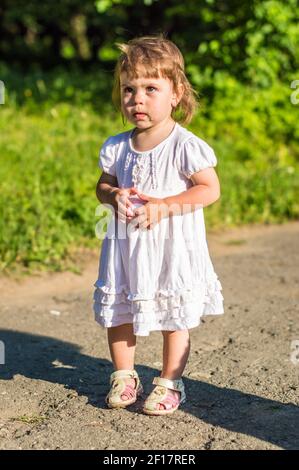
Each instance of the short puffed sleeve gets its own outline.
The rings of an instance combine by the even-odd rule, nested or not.
[[[192,174],[209,167],[215,167],[217,164],[217,159],[213,149],[203,140],[196,136],[192,136],[183,142],[181,147],[180,158],[180,171],[188,178],[190,178]]]
[[[109,137],[103,144],[100,150],[99,155],[99,166],[103,171],[104,172],[109,174],[113,176],[116,176],[116,148],[115,143],[113,139],[113,137]]]

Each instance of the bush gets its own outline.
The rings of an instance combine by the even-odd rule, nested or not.
[[[33,74],[20,81],[6,71],[8,90],[6,104],[0,107],[0,173],[2,185],[0,196],[0,207],[1,215],[0,266],[2,270],[12,269],[17,263],[28,268],[35,267],[57,270],[64,268],[73,248],[81,246],[98,247],[99,242],[94,233],[96,221],[95,210],[98,204],[95,194],[95,187],[100,173],[97,169],[99,147],[108,136],[127,130],[130,126],[125,128],[106,98],[110,92],[110,82],[92,85],[92,76],[78,73],[73,75],[63,71],[41,76]],[[299,153],[298,126],[298,106],[291,105],[289,85],[277,81],[267,88],[243,85],[225,72],[218,72],[214,86],[213,100],[209,102],[208,91],[203,97],[201,110],[189,127],[197,135],[207,140],[214,148],[218,157],[217,169],[221,182],[222,198],[204,211],[208,228],[218,228],[248,223],[272,223],[299,218],[298,157]],[[73,85],[72,99],[67,98],[67,89]],[[102,86],[103,90],[98,101],[93,101]],[[37,80],[43,80],[45,87],[37,84]],[[90,94],[84,94],[89,88]],[[81,89],[76,88],[80,82]]]

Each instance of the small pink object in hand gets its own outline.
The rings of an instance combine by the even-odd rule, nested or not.
[[[141,199],[136,195],[137,196],[130,196],[129,198],[130,202],[134,205],[134,209],[138,209],[137,208],[142,206],[142,205],[146,204],[146,201],[144,201]],[[127,208],[127,212],[129,217],[133,217],[134,215],[134,213],[131,207]]]
[[[129,199],[134,206],[134,208],[140,207],[141,206],[147,203],[143,200],[136,195],[137,196],[130,196]]]

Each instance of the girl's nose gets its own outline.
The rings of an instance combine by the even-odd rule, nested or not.
[[[144,96],[142,91],[139,91],[135,93],[134,98],[134,102],[137,103],[143,103],[144,99]]]

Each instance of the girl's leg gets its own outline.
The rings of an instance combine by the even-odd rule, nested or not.
[[[133,324],[124,324],[116,327],[107,328],[107,332],[108,340],[111,357],[113,364],[115,370],[134,370],[134,362],[136,342],[136,337],[133,332]],[[135,379],[126,379],[126,383],[133,388],[135,388]],[[121,395],[122,400],[126,400],[131,398],[125,394]]]
[[[163,337],[163,368],[161,373],[161,377],[173,380],[180,379],[186,366],[190,351],[190,341],[189,330],[179,330],[175,331],[162,331]],[[180,393],[169,389],[169,396],[179,399]],[[164,409],[166,407],[160,404],[160,409]]]
[[[190,339],[189,330],[185,330],[169,331],[162,331],[163,337],[163,367],[161,377],[173,380],[181,378],[187,362],[189,356],[190,350]]]

